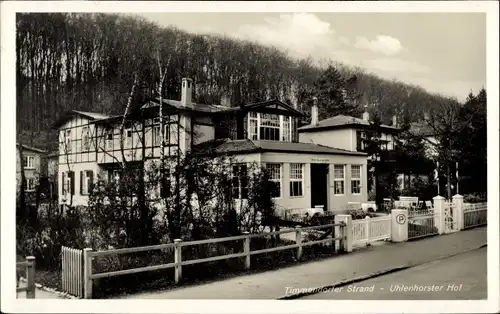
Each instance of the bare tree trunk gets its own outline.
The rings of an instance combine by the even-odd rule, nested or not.
[[[125,169],[126,167],[126,160],[124,152],[124,132],[126,120],[132,101],[137,83],[137,72],[134,77],[134,81],[129,95],[125,110],[123,117],[122,123],[120,129],[120,147],[122,158],[122,168]]]

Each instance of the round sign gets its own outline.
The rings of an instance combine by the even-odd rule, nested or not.
[[[406,216],[404,214],[400,214],[396,216],[396,221],[397,223],[402,225],[404,224],[406,220]]]

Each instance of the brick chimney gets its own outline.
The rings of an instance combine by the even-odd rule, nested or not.
[[[366,121],[370,121],[370,116],[367,109],[368,107],[368,105],[366,105],[364,106],[365,110],[362,116],[362,119]]]
[[[318,117],[318,100],[315,96],[313,99],[313,104],[311,107],[311,125],[318,125],[319,122]]]
[[[398,126],[397,123],[398,123],[397,119],[397,115],[394,115],[392,118],[392,126],[396,127]]]
[[[193,83],[192,79],[188,78],[184,78],[182,79],[181,100],[181,104],[184,106],[190,105],[192,102],[192,97]]]
[[[220,102],[222,106],[229,107],[231,106],[231,98],[229,94],[226,93],[222,95],[221,98]]]

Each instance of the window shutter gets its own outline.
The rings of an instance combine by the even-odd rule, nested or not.
[[[89,188],[88,186],[89,191],[93,189],[93,171],[88,171],[89,179]]]
[[[84,191],[83,190],[83,181],[84,177],[83,175],[83,171],[80,171],[80,195],[83,195]]]
[[[71,195],[74,195],[75,193],[75,188],[74,171],[72,171],[68,174],[70,174],[70,182],[71,186],[70,187]]]

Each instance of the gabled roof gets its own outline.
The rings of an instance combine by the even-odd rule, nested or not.
[[[47,151],[39,148],[37,148],[30,146],[18,143],[16,143],[16,145],[17,147],[22,146],[23,148],[23,149],[32,151],[44,154],[48,152]]]
[[[242,154],[260,152],[276,152],[293,153],[324,154],[341,155],[364,156],[368,155],[365,153],[346,150],[312,143],[292,142],[268,141],[262,141],[246,139],[240,140],[219,139],[198,144],[194,148],[201,152],[220,154]]]
[[[299,132],[306,132],[320,130],[333,129],[359,127],[366,127],[370,125],[369,121],[354,117],[350,116],[342,115],[339,115],[319,121],[317,125],[310,124],[299,128]],[[391,130],[395,132],[400,130],[399,128],[392,126],[382,124],[381,128],[388,130]]]
[[[169,105],[178,110],[184,110],[205,113],[234,112],[244,110],[253,110],[261,108],[279,109],[290,112],[292,115],[301,117],[303,114],[291,106],[280,101],[276,97],[276,99],[252,103],[243,104],[235,107],[228,107],[226,106],[209,104],[191,103],[184,105],[178,100],[166,99],[162,99],[162,103]],[[159,105],[159,99],[155,98],[150,100],[140,107],[142,109],[158,107]]]
[[[429,137],[436,136],[435,131],[428,125],[424,122],[415,122],[410,124],[410,126],[409,133],[414,136],[421,137]]]
[[[52,128],[57,128],[69,120],[77,116],[81,116],[86,118],[90,120],[99,120],[108,119],[109,117],[110,116],[99,113],[86,112],[82,111],[72,110],[67,112],[59,119],[52,125]]]
[[[219,105],[212,105],[193,103],[188,104],[184,106],[181,101],[177,100],[167,99],[162,99],[163,104],[169,105],[179,110],[183,110],[194,111],[198,112],[211,113],[223,111],[229,111],[237,109]],[[144,109],[158,107],[159,105],[159,98],[155,98],[148,101],[143,105],[139,108]]]

